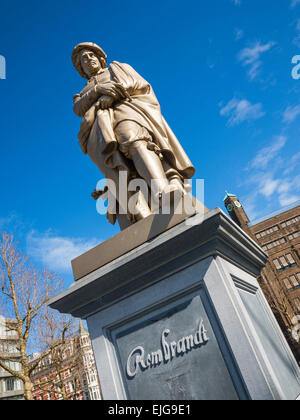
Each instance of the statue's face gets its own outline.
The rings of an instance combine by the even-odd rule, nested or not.
[[[93,51],[87,50],[83,50],[81,54],[81,64],[82,68],[85,73],[89,78],[98,73],[101,68],[101,65],[99,60]]]

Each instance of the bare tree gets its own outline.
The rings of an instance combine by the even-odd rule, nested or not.
[[[62,315],[57,317],[57,313],[47,308],[39,320],[38,337],[39,341],[42,345],[42,350],[46,355],[41,361],[40,357],[31,364],[31,377],[34,383],[34,387],[39,389],[43,392],[49,393],[55,400],[57,396],[64,400],[69,400],[75,398],[79,387],[79,377],[77,373],[80,362],[80,350],[75,348],[75,343],[73,336],[75,329],[75,325],[72,319]],[[35,376],[39,377],[39,371],[43,371],[43,375],[47,380],[35,382]],[[65,334],[63,341],[61,338],[61,331],[69,334],[67,338]],[[74,388],[70,391],[67,386],[71,381]]]
[[[40,346],[41,338],[34,334],[42,328],[47,331],[50,327],[47,324],[47,314],[49,314],[47,307],[47,302],[62,289],[62,280],[56,275],[46,270],[38,270],[22,252],[15,241],[12,235],[3,232],[0,238],[0,306],[2,313],[6,318],[10,318],[15,320],[15,322],[6,324],[6,329],[16,332],[18,339],[18,346],[19,354],[10,357],[0,358],[0,366],[15,377],[21,379],[24,385],[24,398],[27,400],[33,400],[32,389],[31,374],[38,364],[66,339],[66,335],[70,326],[68,323],[61,323],[60,328],[55,331],[55,340],[53,339],[50,347],[47,348],[47,339],[44,343],[44,348],[41,356],[37,359],[33,365],[29,365],[28,356],[30,345]],[[21,367],[20,371],[14,370],[5,362],[16,362],[20,363]]]
[[[79,372],[80,356],[76,352],[72,355],[68,355],[68,340],[65,344],[52,349],[52,352],[41,362],[37,368],[42,370],[46,377],[46,380],[42,381],[34,382],[34,388],[39,390],[43,393],[47,392],[50,396],[50,399],[54,399],[71,400],[76,399],[77,395],[81,388]],[[33,381],[34,379],[34,370],[33,372]]]

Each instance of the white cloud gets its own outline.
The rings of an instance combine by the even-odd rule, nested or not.
[[[267,174],[265,177],[260,179],[260,187],[259,191],[262,195],[266,197],[266,198],[271,197],[278,188],[280,181],[277,179],[273,179]]]
[[[93,239],[89,240],[78,238],[73,238],[54,236],[51,232],[39,233],[35,231],[31,231],[27,236],[27,253],[31,256],[38,260],[52,271],[65,272],[71,270],[71,260],[82,254],[100,243],[100,240]]]
[[[296,105],[298,106],[290,106],[284,111],[283,116],[283,121],[286,123],[292,123],[300,114],[300,105]]]
[[[221,116],[228,117],[228,126],[234,126],[240,124],[245,121],[256,120],[264,116],[266,114],[262,110],[262,103],[255,104],[251,104],[248,100],[244,99],[240,99],[234,98],[228,102],[226,106],[221,109],[220,114]]]
[[[262,63],[260,59],[261,55],[266,52],[270,50],[275,44],[275,43],[271,41],[263,45],[259,42],[255,43],[252,47],[245,48],[239,52],[238,56],[238,60],[241,61],[244,66],[249,66],[248,75],[250,80],[254,80],[259,73]]]
[[[300,200],[300,195],[293,195],[283,194],[279,196],[279,202],[282,207],[288,206],[294,203],[295,203]]]
[[[276,136],[275,139],[272,144],[260,150],[256,155],[250,164],[250,167],[257,169],[265,169],[267,166],[274,158],[285,145],[288,139],[284,136]]]
[[[287,206],[299,200],[300,200],[300,195],[296,195],[295,192],[297,189],[297,185],[295,185],[294,179],[283,179],[280,184],[278,191],[279,195],[278,196],[279,202],[281,206]]]
[[[258,216],[263,216],[276,209],[280,206],[281,207],[287,206],[294,203],[300,199],[300,175],[298,169],[298,162],[300,158],[300,152],[293,156],[290,160],[290,165],[286,169],[285,161],[280,153],[286,144],[288,139],[284,136],[280,135],[275,137],[271,144],[258,151],[256,155],[249,164],[247,168],[248,173],[243,185],[251,186],[251,190],[246,197],[247,203],[252,215],[256,216],[252,220]]]

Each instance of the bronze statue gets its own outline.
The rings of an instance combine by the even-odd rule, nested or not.
[[[83,152],[89,155],[105,177],[113,181],[118,187],[120,171],[126,171],[129,180],[140,177],[145,180],[150,189],[150,185],[158,204],[164,191],[180,191],[185,194],[184,180],[192,177],[195,169],[175,136],[162,116],[160,106],[150,84],[145,80],[129,65],[113,61],[107,68],[107,56],[97,44],[85,42],[77,45],[73,50],[72,61],[79,74],[89,80],[81,93],[74,96],[74,104],[73,109],[76,115],[82,118],[79,136],[79,142]],[[128,220],[133,223],[148,216],[151,212],[149,202],[145,202],[141,194],[136,204],[136,211],[131,213],[127,211]],[[110,223],[115,223],[118,214],[107,214]],[[118,196],[120,207],[126,207],[126,203],[121,204]]]

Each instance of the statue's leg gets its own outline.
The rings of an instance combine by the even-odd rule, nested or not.
[[[115,130],[120,145],[120,149],[126,156],[132,160],[138,173],[147,183],[152,190],[151,192],[158,198],[169,188],[169,183],[167,178],[161,161],[158,155],[153,150],[149,150],[148,144],[152,142],[152,138],[149,132],[138,124],[132,121],[124,121],[119,123]]]
[[[92,130],[87,146],[87,151],[89,156],[98,167],[107,180],[107,182],[112,181],[115,188],[109,188],[110,192],[115,199],[113,202],[118,202],[116,216],[119,222],[121,229],[125,228],[128,225],[125,222],[125,216],[132,223],[147,217],[151,214],[150,208],[141,193],[139,193],[139,199],[132,215],[129,210],[128,201],[134,194],[134,192],[127,191],[128,195],[120,194],[120,190],[125,187],[120,184],[120,171],[124,171],[127,172],[127,180],[129,180],[131,176],[130,168],[127,164],[128,162],[118,150],[115,155],[115,163],[118,165],[114,168],[108,167],[106,164],[106,156],[102,152],[102,133],[96,123]],[[114,218],[115,213],[113,213],[111,218],[109,212],[107,216],[110,222],[114,224],[115,216]],[[114,204],[110,207],[114,212]]]
[[[167,190],[169,184],[164,172],[161,161],[155,152],[148,149],[146,141],[139,141],[133,143],[130,148],[130,154],[135,166],[138,173],[147,183],[152,189],[152,193],[157,197],[161,196],[162,193]]]

